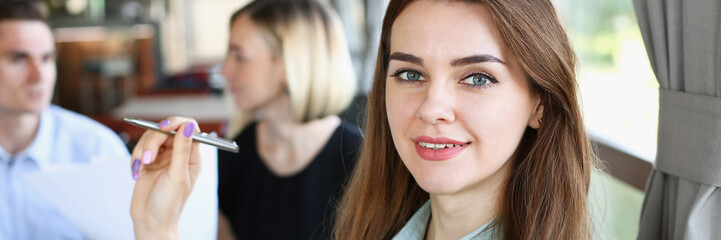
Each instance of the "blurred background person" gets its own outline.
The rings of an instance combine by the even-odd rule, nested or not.
[[[127,149],[120,139],[111,130],[89,118],[50,104],[56,79],[55,46],[52,33],[40,9],[33,2],[3,1],[0,5],[0,239],[84,239],[83,233],[74,226],[43,197],[33,190],[23,178],[24,173],[41,171],[45,168],[59,165],[90,162],[91,158],[101,156],[120,158],[128,156]]]
[[[241,125],[244,129],[234,138],[241,148],[240,154],[219,151],[219,191],[220,221],[221,233],[230,228],[239,239],[324,239],[328,237],[335,199],[339,197],[347,174],[351,172],[361,136],[357,128],[341,120],[337,115],[349,105],[355,94],[356,81],[341,22],[331,8],[314,1],[303,0],[297,1],[282,0],[278,1],[256,1],[237,11],[231,18],[228,52],[222,71],[239,112],[231,125],[231,133]],[[244,124],[252,117],[252,123]]]
[[[228,87],[238,111],[231,125],[230,133],[241,148],[238,154],[220,151],[218,155],[219,183],[219,239],[236,237],[244,239],[327,239],[332,229],[334,207],[353,165],[361,138],[360,130],[336,116],[349,105],[355,94],[356,81],[341,22],[330,7],[315,1],[301,0],[253,1],[231,16],[228,50],[222,71],[228,82]],[[145,199],[152,189],[159,187],[157,179],[166,172],[161,169],[150,166],[140,171],[132,210],[138,239],[146,231],[137,229],[153,225],[145,215],[146,206],[171,201],[162,199]],[[157,153],[158,149],[149,148],[153,141],[144,136],[134,151],[134,165],[142,159],[146,152]],[[178,128],[180,119],[171,119],[160,123],[167,128]],[[162,167],[164,157],[170,157],[171,146],[157,156]],[[163,134],[161,142],[170,137]],[[145,136],[160,133],[151,132]]]

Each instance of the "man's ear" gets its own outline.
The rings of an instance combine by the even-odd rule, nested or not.
[[[528,126],[534,129],[539,129],[543,120],[542,117],[543,117],[544,105],[543,103],[539,98],[536,103],[530,118],[529,117]]]

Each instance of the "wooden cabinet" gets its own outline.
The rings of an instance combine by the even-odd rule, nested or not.
[[[145,24],[118,27],[92,26],[53,29],[56,40],[58,73],[54,103],[66,108],[86,115],[107,114],[127,100],[139,94],[143,94],[152,90],[160,76],[156,35],[153,26]]]

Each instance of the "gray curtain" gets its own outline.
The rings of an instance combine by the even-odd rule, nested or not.
[[[660,240],[667,239],[721,239],[721,13],[721,0],[634,0],[634,5],[650,62],[660,85],[659,95],[660,99],[657,160],[647,183],[638,239]]]

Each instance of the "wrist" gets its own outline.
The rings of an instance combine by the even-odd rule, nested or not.
[[[149,239],[156,240],[154,239],[163,240],[176,240],[180,239],[179,232],[177,227],[156,227],[138,226],[137,223],[134,227],[135,233],[135,240],[144,240]],[[177,225],[172,226],[178,226]]]

